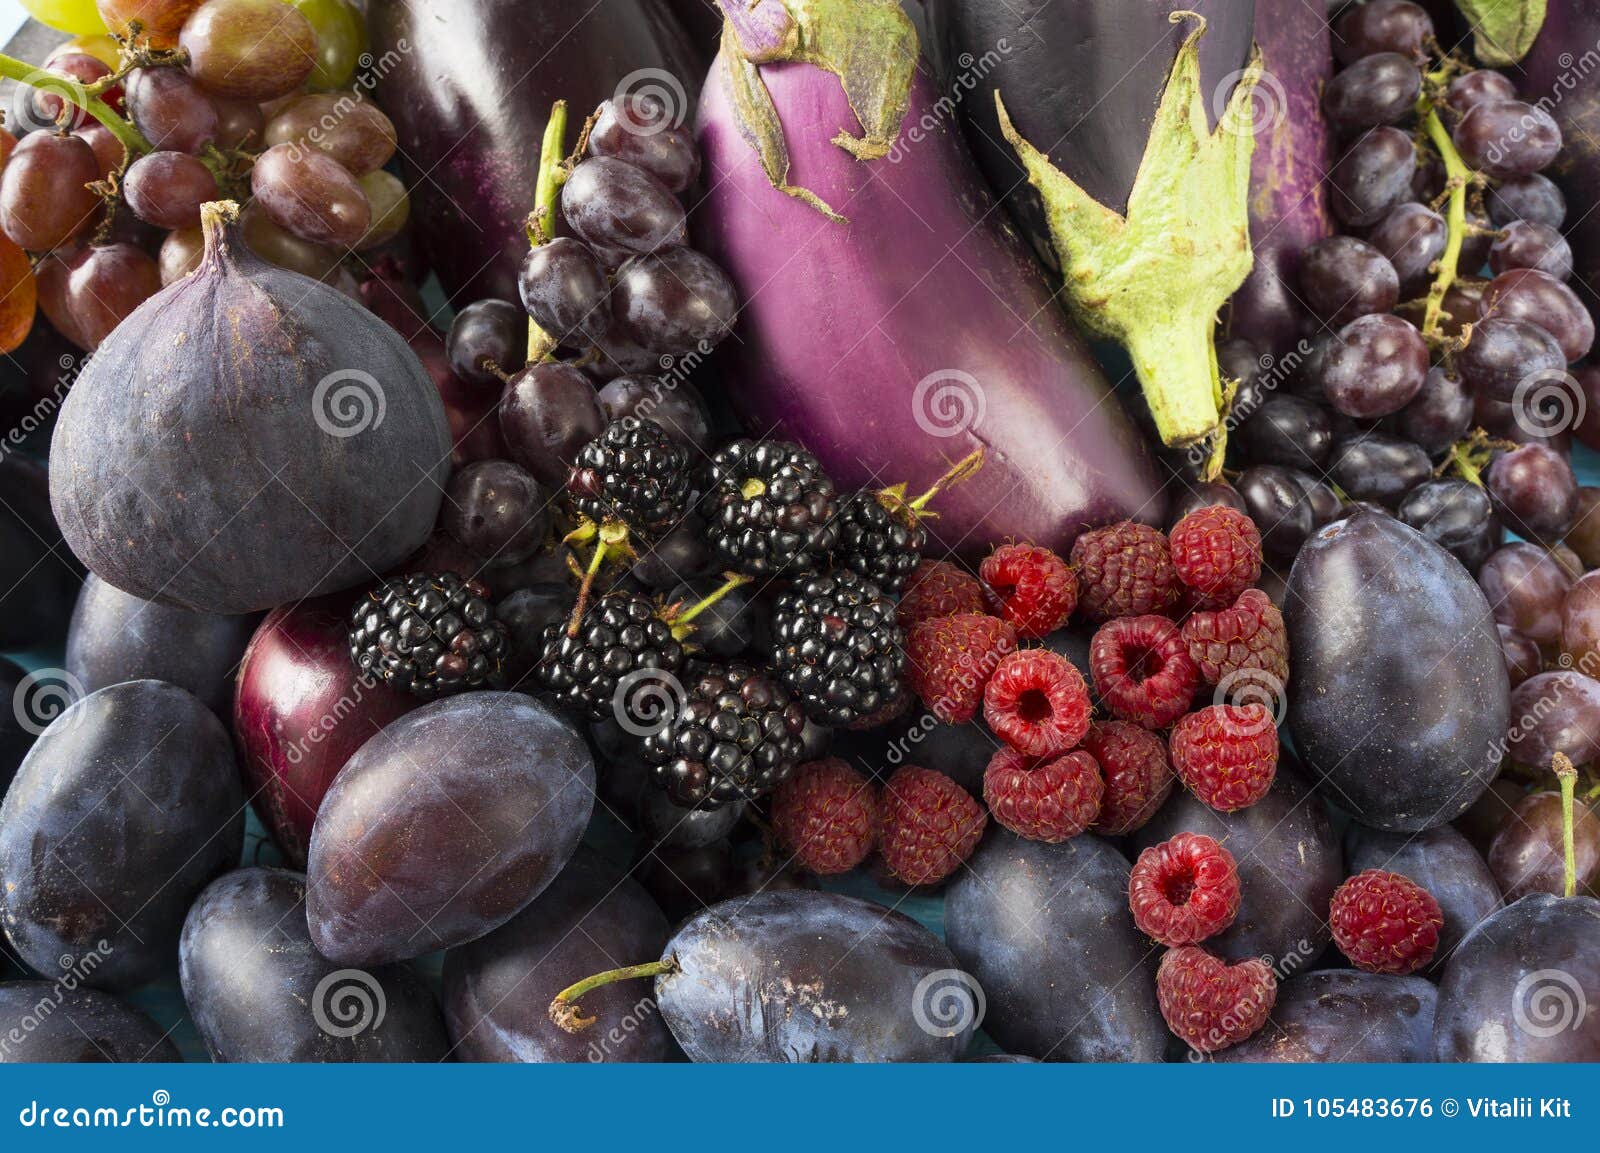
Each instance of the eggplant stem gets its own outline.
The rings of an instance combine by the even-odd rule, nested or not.
[[[538,247],[554,239],[557,199],[569,173],[565,165],[565,143],[568,121],[568,109],[565,100],[556,100],[552,106],[542,140],[536,187],[534,208],[529,219],[529,241],[532,246]],[[558,341],[530,317],[527,363],[534,364],[550,358],[556,349]]]
[[[1438,268],[1427,297],[1422,334],[1430,343],[1438,338],[1445,296],[1457,277],[1459,258],[1466,229],[1466,189],[1473,176],[1462,159],[1430,98],[1425,96],[1418,101],[1418,112],[1427,136],[1438,152],[1445,166],[1448,201],[1446,216],[1448,230],[1446,247],[1438,262]]]
[[[577,999],[594,990],[619,981],[654,977],[678,972],[677,960],[670,957],[662,960],[618,968],[589,976],[560,991],[551,1002],[548,1011],[551,1020],[565,1032],[575,1034],[593,1025],[596,1018],[584,1015]]]
[[[1575,788],[1578,774],[1572,762],[1565,754],[1558,752],[1553,755],[1553,769],[1560,783],[1563,824],[1564,879],[1563,884],[1564,896],[1568,898],[1575,896],[1577,884],[1575,841]]]
[[[980,447],[972,453],[961,459],[919,496],[903,505],[914,514],[919,513],[936,497],[943,491],[969,479],[981,470],[985,461],[986,447]]]
[[[97,95],[66,77],[54,77],[59,83],[51,83],[47,90],[92,116],[111,132],[129,154],[142,154],[152,151],[152,145],[135,126],[119,115]],[[53,76],[42,69],[0,53],[0,75],[26,86],[36,86],[32,82],[42,77]]]
[[[1181,447],[1214,438],[1214,458],[1219,458],[1226,444],[1226,430],[1220,415],[1223,393],[1214,340],[1215,317],[1174,315],[1129,330],[1124,338],[1163,442],[1172,447]]]

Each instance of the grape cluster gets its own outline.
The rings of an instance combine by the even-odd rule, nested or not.
[[[394,241],[406,224],[410,204],[404,183],[385,169],[396,149],[396,128],[354,80],[363,36],[360,10],[349,0],[99,0],[101,14],[114,36],[72,40],[53,53],[21,98],[28,134],[17,143],[0,179],[0,229],[15,245],[44,257],[37,266],[40,308],[58,330],[81,348],[93,349],[137,304],[195,269],[201,255],[200,205],[225,197],[248,202],[243,219],[246,242],[258,257],[355,293],[356,279],[342,262],[352,252],[367,252]],[[93,96],[127,121],[109,125],[82,107]]]
[[[1316,330],[1295,354],[1275,362],[1242,339],[1227,339],[1217,349],[1223,374],[1240,382],[1233,406],[1233,490],[1206,490],[1185,505],[1226,501],[1249,512],[1261,530],[1269,557],[1284,565],[1312,532],[1356,501],[1382,506],[1448,549],[1474,571],[1500,543],[1505,529],[1553,544],[1572,525],[1577,486],[1566,458],[1570,411],[1582,408],[1583,369],[1567,369],[1590,351],[1594,322],[1571,287],[1572,252],[1561,231],[1566,209],[1560,190],[1542,172],[1562,149],[1561,129],[1544,109],[1520,101],[1508,76],[1441,54],[1426,10],[1408,0],[1382,0],[1350,9],[1334,28],[1341,68],[1324,89],[1323,108],[1341,150],[1328,181],[1330,209],[1343,231],[1303,250],[1295,289]]]

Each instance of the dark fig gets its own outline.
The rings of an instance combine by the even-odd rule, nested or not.
[[[52,442],[51,502],[68,544],[100,577],[134,595],[213,614],[243,614],[353,585],[395,565],[428,540],[449,468],[450,439],[438,392],[416,357],[390,326],[341,292],[259,261],[239,239],[236,206],[222,201],[205,208],[206,254],[198,270],[158,292],[117,327],[76,380],[61,411]]]
[[[346,965],[382,964],[465,943],[501,926],[541,893],[574,852],[591,814],[595,788],[594,766],[586,740],[566,721],[541,703],[519,693],[468,692],[433,702],[389,724],[364,744],[339,774],[319,809],[309,851],[307,915],[314,944],[327,958]]]
[[[1270,1018],[1260,1031],[1241,1043],[1215,1054],[1213,1059],[1224,1062],[1293,1063],[1418,1062],[1431,1060],[1431,1036],[1437,1000],[1435,986],[1418,976],[1395,976],[1350,970],[1329,970],[1305,973],[1280,983]]]
[[[65,667],[87,693],[125,681],[146,679],[167,681],[191,692],[224,719],[229,715],[234,687],[234,675],[257,622],[253,616],[223,616],[194,612],[137,598],[90,574],[82,586],[68,633]]]
[[[284,869],[248,868],[232,871],[212,883],[196,900],[184,924],[180,947],[182,994],[212,1060],[220,1062],[330,1062],[439,1061],[448,1055],[450,1046],[438,1006],[423,981],[405,966],[375,967],[369,971],[342,969],[313,948],[305,922],[305,877]]]
[[[508,1062],[661,1061],[673,1059],[677,1049],[653,999],[643,987],[622,983],[589,993],[583,1007],[597,1018],[594,1029],[571,1035],[549,1018],[550,1000],[571,982],[573,974],[607,969],[623,958],[660,956],[671,932],[666,917],[637,881],[621,875],[591,849],[581,848],[548,888],[523,911],[491,934],[448,952],[444,968],[444,1003],[454,1053],[459,1060]]]
[[[192,694],[163,682],[144,680],[110,686],[75,702],[50,723],[22,764],[0,810],[0,925],[19,955],[39,973],[57,973],[70,956],[87,970],[82,983],[115,990],[137,986],[174,968],[183,919],[194,896],[219,873],[237,863],[243,848],[245,803],[227,733],[215,715]]]
[[[1169,1037],[1153,995],[1156,952],[1134,926],[1127,902],[1130,863],[1109,842],[1088,834],[1055,845],[1026,840],[1000,829],[990,833],[949,888],[946,898],[946,930],[951,949],[988,998],[984,1030],[1009,1050],[1046,1061],[1161,1061]]]
[[[157,1024],[113,995],[86,988],[66,989],[61,981],[24,980],[0,984],[0,1063],[96,1063],[127,1062],[174,1063],[182,1058]]]
[[[1496,775],[1510,707],[1508,677],[1494,620],[1482,591],[1454,557],[1408,525],[1380,513],[1362,511],[1317,532],[1301,551],[1291,571],[1285,617],[1291,637],[1291,683],[1303,688],[1290,693],[1289,720],[1293,737],[1323,796],[1370,826],[1413,831],[1444,824],[1467,810]]]
[[[827,1063],[942,1062],[955,1061],[969,1046],[982,1003],[969,975],[959,970],[951,953],[930,931],[903,914],[860,899],[805,889],[785,889],[736,898],[710,907],[684,924],[664,947],[660,961],[588,976],[578,972],[548,1010],[564,1029],[583,1031],[599,1022],[586,1015],[594,990],[622,978],[655,976],[655,1002],[681,1048],[696,1062]]]

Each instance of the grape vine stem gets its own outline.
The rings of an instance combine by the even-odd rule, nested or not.
[[[533,211],[529,219],[530,243],[536,247],[554,238],[557,201],[567,176],[565,143],[568,124],[568,106],[564,100],[556,100],[553,105],[542,140]],[[551,357],[557,346],[557,340],[530,317],[529,332],[528,364],[537,363]]]
[[[1456,148],[1431,99],[1426,95],[1419,100],[1417,111],[1425,132],[1439,154],[1446,170],[1448,197],[1446,216],[1448,229],[1446,247],[1438,262],[1438,269],[1427,297],[1422,334],[1430,343],[1438,339],[1445,295],[1456,279],[1460,254],[1466,229],[1466,191],[1472,175]]]
[[[49,83],[48,91],[83,110],[97,120],[112,133],[131,156],[150,152],[153,146],[135,126],[118,114],[98,96],[92,94],[81,85],[67,77],[57,77],[58,83]],[[43,76],[52,76],[40,68],[0,53],[0,75],[25,85],[34,86],[33,82]]]

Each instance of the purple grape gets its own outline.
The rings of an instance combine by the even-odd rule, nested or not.
[[[1474,325],[1469,342],[1455,354],[1454,364],[1465,384],[1482,395],[1502,401],[1511,401],[1519,384],[1524,380],[1563,372],[1567,359],[1555,337],[1537,325],[1524,320],[1492,317]]]
[[[1493,223],[1503,227],[1517,220],[1524,220],[1557,229],[1564,223],[1567,207],[1563,194],[1551,180],[1539,173],[1504,179],[1489,189],[1486,199]]]
[[[1469,432],[1473,418],[1473,399],[1459,377],[1451,374],[1443,367],[1437,366],[1430,369],[1422,389],[1409,404],[1392,418],[1394,433],[1414,442],[1432,457],[1438,457]]]
[[[660,99],[645,94],[630,94],[621,101],[609,100],[601,104],[589,138],[589,150],[592,156],[608,156],[633,164],[654,176],[672,193],[682,193],[692,185],[700,173],[701,157],[691,132],[672,123],[670,111]]]
[[[485,460],[468,464],[452,476],[440,517],[445,531],[462,546],[488,563],[510,565],[527,558],[543,545],[550,523],[550,496],[530,473],[510,460]]]
[[[1503,534],[1489,497],[1481,487],[1456,477],[1424,481],[1411,490],[1400,503],[1397,512],[1398,518],[1453,554],[1469,572],[1476,573],[1488,557],[1500,544]]]
[[[1545,444],[1526,444],[1496,457],[1488,470],[1486,483],[1496,509],[1509,528],[1521,536],[1531,539],[1558,540],[1570,527],[1577,505],[1577,482],[1567,458]]]
[[[1336,217],[1350,227],[1363,227],[1377,223],[1390,211],[1409,197],[1417,162],[1417,151],[1410,134],[1390,126],[1381,126],[1368,131],[1351,145],[1329,173],[1329,203]]]
[[[1561,130],[1549,113],[1538,107],[1518,100],[1488,100],[1475,105],[1455,127],[1452,137],[1463,159],[1471,168],[1494,177],[1526,176],[1548,167],[1560,151],[1562,140]]]
[[[1313,511],[1295,471],[1276,465],[1261,465],[1246,469],[1234,482],[1235,489],[1245,505],[1246,510],[1260,533],[1265,551],[1269,557],[1284,560],[1292,559],[1314,530]]]
[[[1396,268],[1381,250],[1366,242],[1349,236],[1333,236],[1310,245],[1302,253],[1299,274],[1300,284],[1305,301],[1316,315],[1329,325],[1340,326],[1364,315],[1389,312],[1398,301],[1401,285]]]
[[[1573,581],[1546,549],[1528,542],[1514,542],[1498,549],[1487,559],[1477,575],[1478,582],[1487,599],[1496,622],[1513,629],[1542,645],[1557,645],[1561,638],[1563,604]]]
[[[1322,387],[1330,405],[1340,412],[1357,420],[1375,420],[1401,410],[1420,392],[1429,368],[1428,346],[1414,326],[1396,315],[1382,314],[1362,317],[1345,326],[1330,346],[1322,368]]]
[[[1419,203],[1405,203],[1394,209],[1375,226],[1367,238],[1370,246],[1390,263],[1398,279],[1398,293],[1409,299],[1425,294],[1432,279],[1431,265],[1443,255],[1448,237],[1448,226],[1443,216]],[[1388,311],[1391,305],[1367,310],[1373,312]]]
[[[1417,445],[1382,432],[1367,432],[1337,440],[1333,448],[1329,468],[1330,478],[1351,498],[1357,501],[1368,501],[1394,510],[1409,492],[1432,474],[1432,465],[1428,455]]]
[[[1398,53],[1380,52],[1362,57],[1329,80],[1324,89],[1323,105],[1330,122],[1343,131],[1399,123],[1413,112],[1422,89],[1422,75],[1416,64]]]
[[[562,189],[561,206],[565,220],[577,236],[590,244],[642,254],[683,245],[688,240],[684,208],[664,184],[642,168],[610,156],[590,157],[576,166]]]
[[[218,136],[219,118],[216,107],[201,88],[179,68],[138,68],[127,78],[125,90],[126,108],[134,124],[156,149],[198,154]]]
[[[1332,441],[1332,429],[1327,410],[1323,406],[1297,396],[1283,395],[1267,399],[1236,433],[1237,443],[1243,456],[1251,463],[1279,465],[1290,468],[1320,470],[1327,458]]]
[[[654,420],[673,438],[690,447],[708,451],[713,437],[709,414],[704,401],[693,385],[683,381],[669,381],[653,376],[623,376],[609,382],[598,393],[597,400],[607,423],[629,415]]]
[[[1377,53],[1396,52],[1415,60],[1425,59],[1425,45],[1435,34],[1433,21],[1425,9],[1410,0],[1373,0],[1369,3],[1350,6],[1339,18],[1333,29],[1334,52],[1341,64],[1348,64]]]
[[[1536,642],[1504,624],[1497,624],[1506,665],[1512,689],[1542,670],[1542,656]]]
[[[1548,226],[1527,221],[1513,221],[1491,243],[1488,259],[1491,270],[1497,274],[1519,268],[1536,269],[1562,281],[1569,280],[1573,270],[1573,255],[1569,243],[1558,231]]]
[[[1496,276],[1486,291],[1481,308],[1482,318],[1504,317],[1529,321],[1543,328],[1555,337],[1568,364],[1582,359],[1592,347],[1595,335],[1595,326],[1591,315],[1573,290],[1556,278],[1534,269],[1514,269]]]
[[[446,347],[451,369],[465,383],[487,389],[497,389],[504,383],[501,374],[514,374],[526,364],[528,339],[527,317],[523,310],[505,301],[488,299],[472,303],[458,313],[447,335]]]
[[[1459,75],[1449,83],[1443,104],[1445,110],[1455,119],[1465,116],[1474,106],[1487,101],[1515,99],[1517,94],[1515,84],[1505,75],[1490,69],[1479,69]]]
[[[738,296],[730,279],[713,260],[689,248],[674,248],[654,255],[642,256],[626,265],[619,274],[612,300],[612,315],[624,336],[656,353],[677,353],[718,344],[732,328],[739,308]]]
[[[520,299],[528,315],[561,344],[570,343],[574,333],[583,333],[592,341],[602,338],[609,319],[608,298],[609,287],[604,270],[590,249],[580,241],[570,237],[559,237],[529,251],[521,266],[518,283]]]
[[[513,375],[500,400],[498,412],[501,432],[510,456],[545,485],[554,488],[564,487],[571,466],[580,448],[602,432],[606,424],[593,388],[583,373],[570,365],[558,362],[546,362],[528,366]]]

